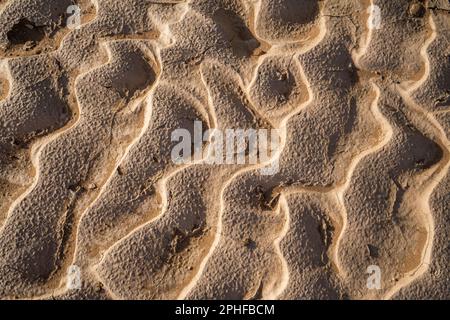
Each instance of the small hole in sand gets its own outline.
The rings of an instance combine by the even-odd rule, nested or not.
[[[37,43],[44,39],[45,35],[44,27],[38,27],[32,22],[26,19],[21,19],[18,23],[14,25],[12,29],[7,33],[7,38],[11,44],[16,45],[24,44],[28,42],[32,42]]]

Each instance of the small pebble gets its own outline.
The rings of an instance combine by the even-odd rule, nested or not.
[[[28,51],[32,49],[36,46],[36,43],[33,41],[27,41],[23,46],[23,50]]]

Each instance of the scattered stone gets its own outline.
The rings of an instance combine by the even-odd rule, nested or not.
[[[103,289],[103,284],[101,282],[97,282],[99,283],[96,283],[95,287],[95,291],[96,293],[100,293],[103,292],[104,288]]]
[[[95,183],[91,183],[89,184],[88,184],[86,188],[88,189],[86,190],[94,190],[98,188],[96,184]]]
[[[254,250],[256,247],[256,242],[249,238],[248,238],[244,240],[244,245],[249,249]]]
[[[425,7],[420,3],[412,3],[409,8],[409,12],[410,16],[417,18],[420,18],[424,16],[426,11]]]
[[[29,51],[36,47],[36,42],[32,41],[27,41],[23,46],[23,50],[25,51]]]
[[[379,256],[379,249],[376,247],[370,244],[367,245],[368,252],[370,257],[374,258],[378,258]]]

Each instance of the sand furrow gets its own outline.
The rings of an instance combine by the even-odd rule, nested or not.
[[[446,198],[448,194],[448,176],[450,165],[448,132],[445,123],[427,113],[427,119],[436,129],[439,133],[439,141],[444,151],[444,155],[440,169],[433,178],[426,195],[429,218],[429,228],[431,232],[430,241],[421,266],[415,274],[409,281],[409,285],[400,286],[389,295],[399,299],[448,299],[448,278],[443,271],[449,260],[448,249],[448,211]],[[422,54],[427,63],[427,78],[420,81],[420,85],[414,85],[407,89],[407,93],[418,102],[417,108],[424,113],[429,110],[429,106],[438,107],[432,109],[436,114],[445,106],[445,102],[438,106],[432,103],[437,97],[423,94],[426,90],[440,94],[439,86],[443,83],[439,81],[446,78],[442,74],[446,72],[444,66],[448,61],[438,58],[441,54],[442,48],[448,47],[448,28],[449,22],[444,18],[442,13],[431,13],[430,22],[433,29],[433,42],[423,47]]]
[[[297,178],[296,172],[289,171],[300,167],[293,168],[287,164],[291,160],[289,152],[294,149],[291,135],[296,129],[289,128],[295,123],[293,119],[299,118],[300,109],[306,113],[316,105],[320,105],[320,97],[315,94],[314,89],[322,93],[326,88],[326,83],[308,76],[307,70],[305,79],[311,79],[309,84],[302,88],[313,88],[314,93],[310,93],[310,100],[305,104],[301,104],[290,116],[280,123],[286,127],[286,137],[280,152],[280,172],[272,176],[264,177],[255,171],[246,170],[235,176],[234,181],[230,181],[224,195],[223,224],[222,239],[206,266],[203,276],[189,297],[194,298],[210,298],[213,294],[225,298],[252,298],[273,297],[279,295],[281,291],[274,290],[273,284],[281,281],[285,286],[286,271],[281,271],[285,266],[284,260],[271,241],[281,242],[280,236],[276,236],[279,231],[283,234],[283,217],[276,211],[272,213],[268,204],[278,207],[277,203],[281,197],[284,189],[291,185],[295,186],[304,183],[301,178]],[[307,52],[299,56],[300,60],[305,61],[304,65],[309,67],[306,61],[311,61],[316,53],[328,48],[324,43],[333,36],[321,31],[322,38],[318,39],[316,46],[309,49],[311,54]],[[330,30],[339,25],[339,21],[328,21]],[[237,272],[236,268],[241,268],[242,264],[246,266],[244,274]],[[262,232],[268,227],[272,228],[269,233]],[[296,161],[301,160],[300,155],[296,154]],[[296,146],[297,151],[302,147]],[[289,161],[284,160],[289,157]]]
[[[34,186],[23,197],[15,206],[6,221],[2,236],[17,236],[23,221],[19,218],[32,207],[36,218],[35,223],[40,226],[40,233],[34,234],[22,233],[26,240],[27,247],[22,249],[21,255],[5,256],[3,261],[6,267],[12,263],[21,263],[23,268],[27,268],[27,262],[32,263],[31,254],[36,259],[49,259],[47,263],[41,265],[37,271],[42,277],[47,278],[64,265],[63,263],[71,233],[73,232],[72,228],[76,223],[79,211],[89,203],[89,199],[95,195],[95,189],[103,183],[105,173],[91,173],[100,165],[104,166],[106,172],[110,171],[108,163],[113,159],[120,156],[120,149],[134,134],[134,129],[125,129],[128,123],[139,121],[142,112],[140,108],[123,112],[122,108],[126,107],[126,100],[120,96],[120,92],[102,90],[102,83],[87,89],[83,84],[87,80],[91,80],[103,73],[106,79],[113,79],[110,83],[124,90],[131,90],[132,95],[139,90],[144,89],[149,80],[145,70],[140,82],[135,82],[134,87],[123,88],[121,82],[114,79],[114,68],[110,70],[110,65],[114,65],[120,61],[120,56],[136,54],[135,69],[131,68],[128,72],[139,72],[138,68],[150,70],[145,61],[138,56],[138,46],[134,47],[132,43],[123,42],[109,45],[111,60],[105,65],[86,73],[75,85],[80,107],[80,117],[77,123],[43,147],[40,151],[37,168],[39,173]],[[104,112],[103,123],[116,127],[121,127],[125,135],[112,137],[108,129],[99,121],[97,126],[91,121],[92,117],[98,116],[100,112]],[[91,90],[95,90],[97,97],[104,101],[105,110],[93,109],[94,105],[86,95]],[[96,150],[86,145],[86,134],[90,137],[90,141],[106,142],[112,146],[116,145],[116,151],[100,148],[101,144],[96,144]],[[51,199],[50,194],[57,195],[61,201],[51,204],[41,201],[42,197]],[[66,158],[62,159],[53,155],[64,154]],[[53,169],[57,165],[59,170]]]
[[[132,88],[133,85],[139,86],[142,85],[138,82],[141,81],[146,81],[145,79],[148,75],[145,74],[145,68],[146,70],[145,66],[143,69],[142,67],[140,72],[144,72],[144,78],[133,80],[133,81],[126,84],[122,87],[117,87],[117,89],[113,87],[112,86],[112,90],[119,90],[114,94],[120,97],[118,98],[122,100],[123,100],[136,98],[132,96],[136,91],[137,90]],[[70,34],[65,38],[65,42],[63,43],[63,47],[58,53],[58,58],[62,65],[68,69],[70,70],[72,68],[77,68],[82,70],[83,66],[82,65],[80,69],[80,64],[75,65],[71,64],[71,62],[65,59],[67,56],[67,52],[69,52],[74,44],[73,39],[70,35]],[[90,192],[91,193],[95,193],[95,189],[97,188],[97,184],[101,187],[101,182],[98,183],[90,183],[86,182],[86,185],[80,186],[75,183],[73,185],[69,185],[68,187],[68,191],[65,192],[73,193],[72,192],[76,194],[75,198],[76,197],[78,196],[78,193],[84,193],[88,188]],[[121,122],[117,123],[118,120],[122,121],[126,119],[127,118],[123,119],[121,114],[123,114],[124,112],[120,109],[122,108],[119,104],[112,102],[110,104],[106,101],[106,105],[110,105],[118,109],[119,107],[118,111],[114,112],[114,114],[111,114],[112,126],[117,127],[120,123]],[[108,141],[109,139],[111,144],[111,139],[117,139],[117,138],[116,134],[112,135],[111,134],[112,131],[108,133],[104,130],[99,130],[104,132],[104,136],[106,139],[108,135]],[[96,27],[100,27],[99,24],[101,25],[102,21],[95,21],[97,22],[88,26],[89,29],[95,29]],[[72,224],[68,220],[66,224],[64,220],[63,220],[60,222],[62,223],[61,227],[66,228]],[[80,126],[77,122],[77,126],[73,126],[75,127],[75,130],[73,127],[69,127],[67,131],[76,131],[76,128]],[[86,28],[82,28],[73,33],[77,33],[79,34],[85,32]],[[57,185],[60,185],[60,187],[65,188],[64,185],[68,183],[71,184],[69,183],[71,182],[67,181],[63,184],[56,182]],[[73,200],[69,200],[69,203],[67,204],[68,208],[72,209],[72,206]],[[141,108],[136,108],[137,113],[136,111],[131,111],[131,116],[133,112],[135,112],[135,115],[139,115],[140,111],[138,110]],[[116,52],[119,53],[121,49],[120,48],[121,44],[119,42],[114,46],[120,49]],[[89,77],[89,72],[86,72],[83,74],[84,78]],[[120,81],[120,77],[115,81],[117,81],[117,85],[121,86]],[[93,136],[100,136],[99,132],[95,132]],[[54,174],[49,176],[51,176],[55,177],[59,173],[52,173]],[[57,145],[60,141],[56,141],[53,145]],[[65,152],[67,153],[62,152],[67,156],[70,152]],[[89,166],[94,165],[94,163],[88,163]],[[32,188],[32,190],[40,190],[37,188]],[[46,181],[52,181],[52,178],[50,178]],[[99,158],[95,157],[93,160],[94,161]],[[72,136],[76,136],[76,133],[73,133]],[[83,172],[86,169],[80,168]],[[126,131],[122,129],[122,131],[126,133],[127,135]],[[61,135],[65,136],[67,135],[62,133]],[[64,199],[61,203],[61,204],[65,202]],[[101,122],[98,122],[99,125],[101,125]],[[125,112],[125,113],[129,113],[129,111]],[[51,148],[47,148],[48,151]],[[39,185],[40,188],[43,185]],[[36,193],[37,196],[40,193]],[[70,199],[73,196],[69,196]],[[65,270],[61,271],[65,273]],[[92,160],[87,161],[92,162]],[[127,45],[124,42],[125,46]],[[151,72],[148,73],[151,75]],[[70,144],[67,146],[70,147]],[[61,178],[63,177],[59,177],[57,178]],[[28,198],[31,198],[28,196],[27,194]],[[40,197],[43,195],[39,195]],[[133,45],[132,43],[129,44]],[[123,77],[123,75],[120,76]],[[130,51],[128,54],[129,55]],[[81,117],[83,116],[82,114]],[[76,223],[76,218],[75,221]]]
[[[160,215],[148,223],[131,232],[127,237],[116,244],[104,254],[104,259],[97,268],[108,286],[120,291],[124,297],[130,297],[129,294],[137,291],[130,287],[123,291],[125,282],[132,286],[149,283],[151,278],[158,285],[154,288],[150,284],[137,296],[132,297],[174,298],[183,293],[183,283],[189,288],[189,282],[195,275],[211,244],[215,230],[218,208],[212,195],[220,194],[222,187],[220,181],[227,181],[229,176],[237,169],[233,166],[208,165],[201,162],[175,172],[167,179],[161,182],[166,185],[167,202],[163,204],[163,209]],[[228,72],[221,66],[214,63],[205,63],[202,67],[202,75],[212,101],[211,110],[212,122],[218,125],[217,129],[232,128],[233,124],[240,128],[251,128],[253,124],[259,122],[252,116],[251,108],[245,105],[245,100],[240,100],[240,85],[234,74]],[[151,239],[145,246],[134,247],[140,256],[146,256],[145,260],[135,267],[125,265],[132,261],[118,261],[119,257],[123,255],[123,250],[129,251],[130,243],[138,242],[144,237]],[[141,278],[136,279],[136,284],[124,280],[128,277],[120,270],[130,270],[130,268],[138,268],[146,272]],[[163,260],[167,263],[161,267],[160,251],[168,253]],[[231,92],[222,93],[219,89],[224,86],[229,87]],[[216,80],[218,73],[222,74],[223,80]],[[207,191],[205,185],[211,186]],[[189,252],[193,248],[197,249]]]
[[[393,129],[393,135],[388,144],[375,154],[366,158],[358,165],[344,198],[347,209],[347,224],[342,236],[339,249],[339,260],[345,271],[348,285],[357,297],[389,297],[400,287],[407,284],[411,279],[421,272],[422,261],[430,254],[428,249],[432,236],[432,223],[429,218],[428,199],[447,161],[443,149],[442,133],[424,112],[401,90],[401,86],[384,82],[384,78],[403,79],[403,85],[413,83],[411,87],[417,86],[416,81],[420,84],[428,77],[427,58],[422,66],[418,63],[409,66],[401,72],[391,67],[388,63],[394,63],[390,56],[384,62],[375,56],[375,52],[388,49],[385,34],[381,31],[374,31],[365,53],[361,57],[361,66],[369,71],[382,73],[384,77],[376,80],[381,91],[379,101],[381,111],[388,120]],[[426,38],[427,29],[425,20],[399,22],[388,17],[393,4],[376,1],[389,21],[384,25],[385,29],[390,23],[393,28],[416,28],[410,39],[404,41],[414,55],[407,58],[423,57],[424,50],[433,40],[435,36],[433,32]],[[365,288],[364,271],[371,264],[381,267],[383,278],[383,285],[380,291],[371,291]],[[411,46],[409,41],[419,37],[423,38],[424,47]],[[361,179],[362,175],[368,176],[376,170],[378,177],[367,182]],[[361,198],[372,205],[372,211],[361,203]],[[375,187],[380,198],[369,197]],[[407,1],[394,5],[408,8]],[[354,277],[359,268],[361,276],[359,279]],[[385,217],[380,210],[391,212]],[[402,154],[408,154],[409,158],[399,158]],[[358,237],[360,244],[351,243]],[[415,73],[423,73],[417,79]],[[406,54],[398,51],[394,55]],[[406,121],[408,126],[401,124]]]
[[[8,117],[12,114],[14,106],[18,101],[15,96],[29,96],[22,109],[13,111],[22,115],[15,120],[23,126],[2,126],[2,149],[7,155],[2,161],[2,169],[6,169],[3,175],[9,190],[2,202],[0,222],[6,218],[7,210],[22,198],[32,187],[32,180],[36,181],[37,167],[35,163],[39,157],[37,155],[44,146],[70,128],[78,121],[79,111],[73,88],[79,73],[62,67],[58,54],[64,51],[61,47],[57,50],[27,55],[28,57],[19,57],[4,59],[4,67],[11,83],[15,86],[10,90],[8,98],[2,107],[3,117]],[[64,13],[65,4],[49,9],[43,1],[23,14],[33,16],[36,10],[50,10],[52,19]],[[11,1],[10,12],[2,12],[2,23],[6,32],[10,23],[16,21],[7,19],[10,14],[22,6],[28,6],[24,1]],[[33,79],[39,85],[33,85],[26,79],[26,75],[21,75],[21,71],[17,72],[18,66],[31,65],[30,72],[39,76],[39,80]],[[83,21],[81,26],[90,22],[92,18],[90,12]],[[42,91],[41,98],[35,99],[34,91]],[[44,121],[38,119],[45,114],[48,119]],[[19,30],[19,35],[24,37],[29,36]],[[88,5],[83,1],[83,9],[87,9]],[[42,105],[46,106],[45,110],[40,110]],[[22,164],[18,165],[17,160],[21,160]],[[69,36],[72,32],[64,32]],[[31,127],[26,124],[34,123]]]

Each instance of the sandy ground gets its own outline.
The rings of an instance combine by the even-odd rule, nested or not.
[[[213,0],[0,0],[0,299],[450,299],[450,5],[448,0]],[[182,166],[171,161],[172,131],[182,128],[192,133],[195,119],[206,129],[280,129],[283,143],[270,159],[279,161],[279,170],[271,176],[260,173],[267,164],[210,164],[203,159]],[[81,10],[79,28],[69,26],[67,8],[75,3]],[[379,268],[377,289],[367,284],[374,279],[367,271],[372,265]],[[74,266],[79,272],[79,287],[69,286]]]

